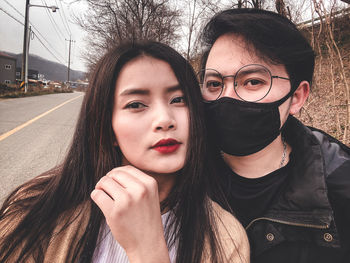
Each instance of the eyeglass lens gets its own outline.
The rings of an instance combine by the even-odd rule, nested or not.
[[[229,77],[234,78],[234,88],[237,95],[240,99],[253,102],[258,101],[265,97],[269,92],[271,88],[271,74],[268,69],[261,65],[248,65],[243,67],[238,70],[235,76],[223,76],[217,71],[213,69],[207,69],[200,72],[198,76],[201,84],[201,90],[204,100],[210,101],[215,100],[222,96],[223,91],[224,87],[224,79]]]

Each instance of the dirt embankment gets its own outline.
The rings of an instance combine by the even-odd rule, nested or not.
[[[323,130],[344,143],[350,146],[350,102],[347,98],[347,92],[346,82],[348,87],[350,87],[350,16],[337,20],[333,25],[334,42],[333,46],[326,33],[318,34],[320,27],[314,28],[314,48],[316,52],[316,63],[315,67],[314,80],[311,93],[307,102],[297,117],[306,124]],[[311,39],[311,29],[306,32],[308,38]],[[340,53],[338,53],[334,45],[335,42]],[[343,71],[345,74],[345,80],[343,76]]]

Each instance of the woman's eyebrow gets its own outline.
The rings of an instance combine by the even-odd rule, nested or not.
[[[182,89],[180,85],[178,84],[174,85],[176,86],[171,86],[167,88],[166,89],[166,93],[170,93],[180,90],[182,91]]]
[[[127,89],[126,89],[118,95],[121,95],[119,96],[135,95],[146,95],[150,94],[150,91],[147,89],[131,88]]]
[[[152,92],[149,89],[145,88],[129,88],[127,89],[126,89],[119,94],[120,96],[137,95],[148,95]],[[175,91],[182,90],[179,84],[176,84],[176,85],[168,87],[167,87],[165,92],[167,93],[171,93]]]

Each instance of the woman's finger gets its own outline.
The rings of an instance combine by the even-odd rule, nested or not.
[[[107,213],[112,210],[114,205],[114,202],[109,195],[104,192],[103,190],[95,189],[91,192],[91,198],[101,210],[105,216],[109,214]]]
[[[139,189],[141,187],[151,191],[158,190],[158,186],[156,180],[152,177],[146,174],[140,170],[134,167],[129,165],[129,166],[118,167],[118,168],[112,170],[108,175],[109,176],[115,180],[126,189],[134,190]]]
[[[117,200],[119,195],[119,199],[121,194],[123,194],[123,191],[125,191],[122,185],[121,185],[115,180],[114,179],[107,176],[103,176],[105,177],[102,177],[98,183],[97,183],[95,188],[103,191],[108,195],[109,195],[112,200]]]

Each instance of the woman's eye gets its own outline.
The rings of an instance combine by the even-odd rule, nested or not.
[[[125,106],[125,108],[130,109],[138,109],[147,107],[147,106],[140,102],[132,102],[128,104]]]
[[[180,97],[176,97],[171,100],[171,104],[176,103],[185,103],[185,100],[183,96],[178,96]]]

